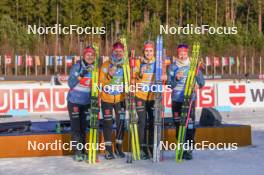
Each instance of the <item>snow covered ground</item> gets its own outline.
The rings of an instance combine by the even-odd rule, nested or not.
[[[0,175],[18,174],[23,175],[40,175],[44,174],[51,175],[61,175],[59,174],[67,175],[74,174],[83,175],[81,174],[90,175],[114,174],[121,175],[134,175],[138,174],[142,175],[146,174],[147,175],[155,174],[160,175],[173,175],[177,174],[184,175],[223,175],[227,174],[234,175],[259,175],[263,174],[264,166],[264,109],[242,109],[233,111],[222,113],[224,123],[235,123],[248,124],[252,125],[252,134],[253,146],[241,147],[237,150],[233,151],[212,151],[208,150],[202,151],[194,151],[194,159],[190,161],[185,161],[180,164],[175,164],[174,151],[167,151],[164,156],[165,160],[159,163],[153,163],[149,160],[143,161],[138,161],[131,164],[125,163],[125,159],[118,159],[107,161],[101,156],[100,163],[94,165],[90,165],[82,162],[82,163],[73,162],[70,156],[58,157],[19,158],[11,158],[0,159]]]

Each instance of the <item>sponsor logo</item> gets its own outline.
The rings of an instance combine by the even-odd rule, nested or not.
[[[199,101],[200,103],[199,102],[200,107],[214,107],[215,105],[215,93],[213,87],[206,86],[199,90],[198,94],[199,96]]]
[[[264,100],[264,89],[250,89],[250,92],[252,97],[252,101],[255,102],[263,102]]]
[[[229,88],[229,99],[231,103],[235,106],[240,106],[244,103],[246,98],[245,93],[246,93],[246,89],[245,85],[230,85]]]
[[[58,112],[67,111],[67,101],[66,99],[68,91],[68,88],[26,88],[22,89],[0,89],[0,113],[6,113],[11,110],[25,110],[31,113],[38,112]]]

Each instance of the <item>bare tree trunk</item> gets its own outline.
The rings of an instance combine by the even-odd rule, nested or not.
[[[186,13],[186,22],[189,23],[190,23],[190,6],[188,2]]]
[[[108,36],[106,31],[105,38],[105,53],[103,54],[108,55],[109,55],[108,50]]]
[[[118,35],[119,33],[120,35],[120,20],[119,19],[115,19],[115,39],[117,39]]]
[[[183,16],[183,11],[182,10],[183,4],[182,0],[180,0],[179,5],[179,26],[182,26]]]
[[[72,33],[70,36],[70,43],[69,50],[68,51],[70,55],[72,50],[73,34]],[[71,16],[70,14],[71,22],[73,17],[72,14],[72,10],[71,12]]]
[[[231,19],[233,27],[235,24],[235,19],[234,6],[234,1],[236,0],[231,0]]]
[[[229,1],[230,0],[225,0],[225,21],[226,25],[228,25],[230,21],[230,9],[229,4],[230,6]]]
[[[56,23],[58,27],[59,24],[59,6],[57,2],[56,11]],[[54,54],[56,57],[58,50],[58,42],[59,38],[58,37],[58,32],[56,35],[55,50]]]
[[[233,25],[235,25],[236,19],[237,7],[236,9],[237,5],[237,0],[234,0],[234,4],[233,7],[234,5],[233,14]]]
[[[18,26],[18,11],[19,5],[18,7],[19,3],[18,5],[18,0],[16,0],[16,23]]]
[[[114,36],[113,27],[113,22],[111,22],[111,35],[110,42],[111,40],[111,45],[113,45],[113,42],[114,38],[113,40]]]
[[[200,25],[204,24],[203,23],[203,1],[199,0],[198,1],[198,10],[199,8],[198,14],[199,12]]]
[[[168,11],[169,7],[169,0],[166,0],[166,25],[168,25],[168,21],[169,9]]]
[[[131,29],[131,0],[128,0],[128,17],[127,28],[127,32],[130,33]]]
[[[246,24],[246,31],[248,34],[249,26],[249,18],[250,8],[250,4],[248,4],[247,11]]]
[[[144,10],[144,25],[147,25],[149,22],[149,11],[146,7]]]
[[[262,33],[262,0],[259,0],[258,3],[259,7],[258,16],[258,27],[259,33]]]
[[[217,26],[218,12],[218,0],[215,0],[215,25]]]

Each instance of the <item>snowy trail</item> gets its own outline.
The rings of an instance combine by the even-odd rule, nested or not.
[[[0,175],[12,175],[16,174],[25,175],[40,175],[44,174],[51,175],[61,175],[59,174],[68,175],[72,174],[85,175],[100,175],[104,174],[119,175],[146,175],[156,174],[159,175],[170,175],[174,174],[187,175],[226,175],[224,174],[231,175],[235,174],[238,175],[259,175],[263,174],[264,161],[264,118],[263,114],[264,110],[256,109],[254,113],[252,109],[246,109],[242,110],[239,110],[227,113],[222,113],[224,122],[231,123],[252,124],[253,146],[241,147],[233,151],[212,151],[208,150],[202,151],[194,151],[194,159],[190,161],[185,161],[180,164],[175,164],[174,151],[166,151],[164,155],[165,156],[165,160],[159,163],[152,163],[150,160],[134,162],[133,164],[129,164],[125,163],[125,159],[117,159],[110,161],[106,161],[102,156],[98,165],[89,165],[85,163],[81,163],[73,162],[70,156],[58,157],[19,158],[10,158],[0,159]]]

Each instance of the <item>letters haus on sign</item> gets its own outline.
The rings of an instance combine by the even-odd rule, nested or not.
[[[68,88],[54,88],[49,87],[45,88],[0,88],[0,113],[6,113],[10,111],[11,110],[26,110],[31,113],[56,112],[63,112],[67,111],[67,103],[66,99],[68,90]]]

